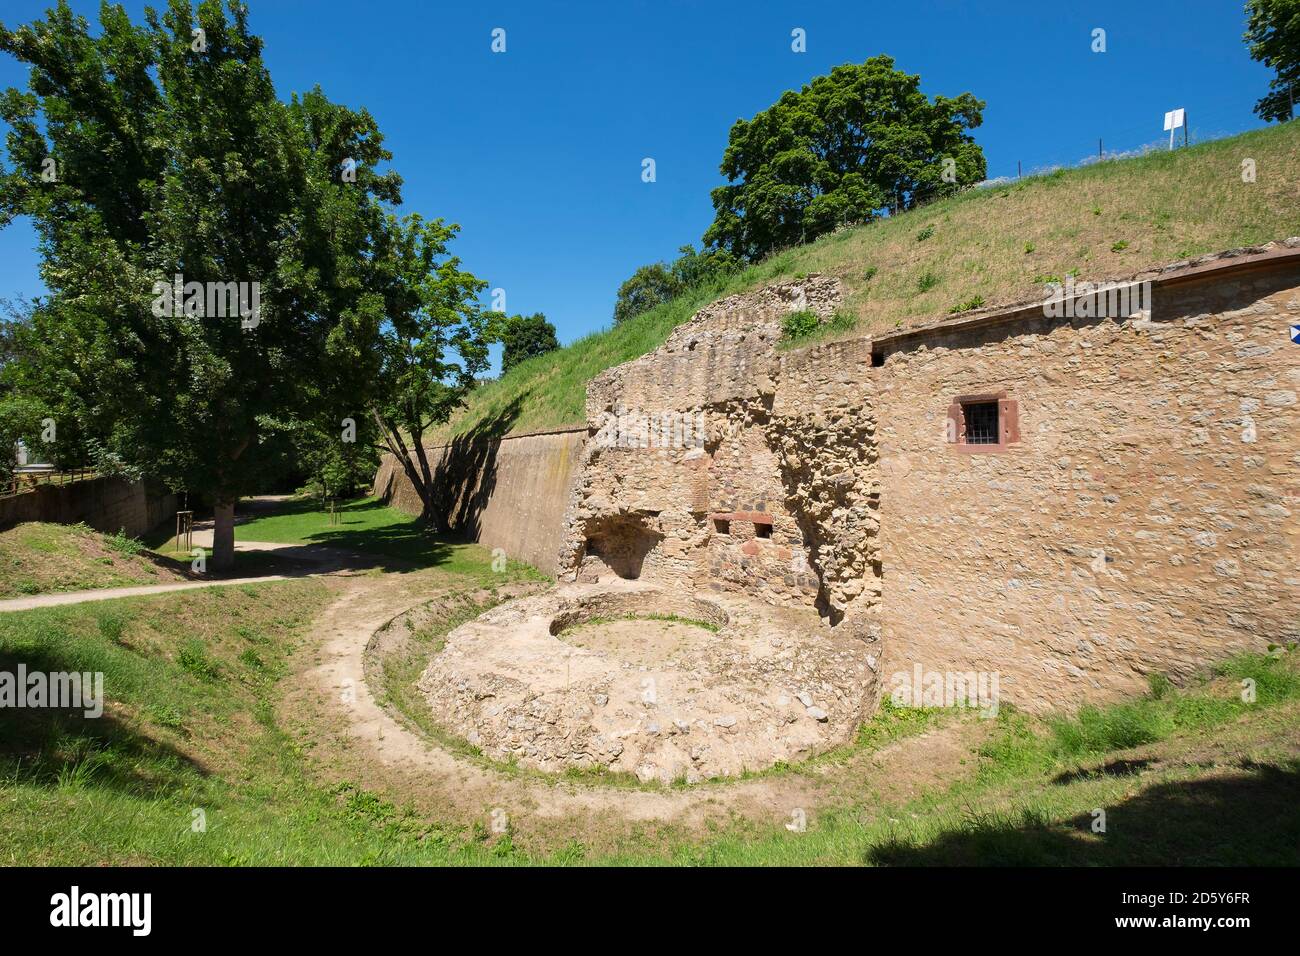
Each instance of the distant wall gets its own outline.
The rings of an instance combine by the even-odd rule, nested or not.
[[[554,574],[563,532],[563,522],[588,429],[581,427],[567,430],[501,438],[462,437],[447,445],[426,448],[435,477],[438,511],[451,530],[490,548],[502,548],[509,558],[524,561],[549,574]],[[421,500],[400,465],[389,455],[384,456],[376,476],[374,493],[398,509],[414,515],[421,511]]]
[[[118,478],[100,478],[66,485],[43,485],[9,498],[0,499],[0,528],[7,528],[22,522],[37,521],[67,524],[82,522],[104,533],[117,533],[120,529],[133,536],[143,535],[174,516],[176,508],[176,496],[141,482],[131,482]]]

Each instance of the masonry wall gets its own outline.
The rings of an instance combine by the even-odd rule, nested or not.
[[[1300,346],[1288,341],[1289,325],[1300,323],[1300,266],[1286,265],[1156,288],[1149,319],[1048,321],[1040,313],[994,328],[942,331],[890,347],[884,367],[874,369],[880,450],[885,679],[920,662],[927,671],[999,671],[1003,699],[1028,708],[1073,707],[1086,697],[1144,690],[1148,674],[1165,672],[1177,680],[1231,654],[1300,638],[1300,526]],[[958,396],[1001,392],[1018,403],[1020,440],[995,453],[962,453],[946,433],[947,408]]]
[[[174,517],[177,506],[176,496],[141,482],[131,482],[117,478],[101,478],[65,485],[40,485],[29,491],[0,500],[0,529],[22,522],[37,521],[69,524],[84,522],[99,531],[112,534],[124,529],[131,536],[141,536]]]
[[[562,536],[563,520],[587,432],[585,428],[544,434],[501,438],[466,438],[448,445],[428,448],[442,514],[452,530],[488,547],[503,549],[508,557],[528,563],[547,573],[554,573]],[[384,456],[376,476],[374,493],[408,514],[420,514],[422,504],[412,484],[390,455]]]

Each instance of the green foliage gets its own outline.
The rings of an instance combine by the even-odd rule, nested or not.
[[[541,312],[528,316],[517,315],[505,320],[498,334],[503,345],[502,366],[503,373],[525,360],[560,348],[555,328]]]
[[[1294,117],[1294,104],[1300,89],[1300,0],[1248,0],[1246,7],[1248,25],[1244,38],[1248,44],[1251,57],[1273,71],[1268,93],[1259,99],[1254,109],[1261,119],[1285,121]]]
[[[932,101],[919,90],[920,78],[895,69],[893,58],[881,55],[860,64],[839,66],[796,92],[788,91],[769,109],[733,125],[720,170],[729,183],[712,191],[716,217],[703,238],[706,246],[725,248],[740,258],[754,261],[777,249],[812,240],[844,224],[870,221],[886,210],[898,212],[986,178],[984,153],[965,131],[980,126],[984,104],[967,92],[955,98],[939,96]],[[953,181],[945,181],[945,158],[955,162]]]
[[[121,529],[113,535],[105,537],[104,542],[111,549],[123,555],[130,556],[140,555],[146,548],[145,544],[137,538],[126,534],[125,529]]]
[[[976,294],[949,309],[949,314],[955,314],[980,308],[984,306],[985,300],[983,296]]]
[[[816,313],[809,310],[803,310],[788,313],[783,320],[782,327],[782,340],[789,342],[799,341],[813,334],[819,327],[821,323],[820,317]]]
[[[738,270],[740,265],[735,256],[723,249],[711,249],[697,252],[690,243],[679,248],[679,257],[670,265],[661,262],[641,267],[619,287],[614,313],[614,322],[618,324],[674,299],[688,290],[700,290],[715,286]]]
[[[1120,252],[1128,248],[1129,244],[1127,240],[1118,240],[1111,245],[1111,252]]]
[[[208,656],[207,652],[202,642],[196,639],[192,639],[183,643],[178,656],[178,662],[182,669],[201,680],[214,681],[220,679],[220,666]]]
[[[921,273],[917,280],[916,286],[918,293],[923,293],[932,289],[938,285],[940,281],[936,274],[931,270],[927,269]]]
[[[935,232],[935,227],[933,224],[929,224],[916,234],[916,242],[922,242],[932,238]]]

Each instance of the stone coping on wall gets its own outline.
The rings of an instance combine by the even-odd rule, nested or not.
[[[482,441],[502,441],[562,434],[568,434],[589,431],[588,426],[584,423],[562,426],[549,429],[517,433],[511,432],[501,435],[483,438]],[[434,445],[427,444],[423,446],[428,452],[450,448],[456,440],[468,438],[468,433],[462,433],[454,436],[446,442]],[[391,452],[385,449],[382,455],[391,456]]]
[[[1062,301],[1074,301],[1096,294],[1096,285],[1105,284],[1120,287],[1150,282],[1153,287],[1167,287],[1212,276],[1217,277],[1281,265],[1300,264],[1300,237],[1290,237],[1278,243],[1228,250],[1145,270],[1125,278],[1106,280],[1082,280],[1091,284],[1091,291],[1082,291]],[[871,337],[873,352],[882,349],[891,351],[927,338],[952,332],[963,332],[1006,324],[1042,314],[1044,300],[1038,300],[971,312],[956,318],[925,321],[921,324],[893,332]]]

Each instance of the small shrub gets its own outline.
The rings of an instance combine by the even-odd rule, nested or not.
[[[1160,673],[1153,673],[1148,676],[1149,693],[1152,699],[1159,700],[1165,698],[1169,693],[1173,686],[1167,675]]]
[[[835,312],[828,324],[828,328],[835,332],[846,332],[851,330],[857,325],[857,318],[853,313],[846,310],[840,309]]]
[[[923,242],[934,236],[935,228],[933,224],[927,226],[917,233],[916,238],[916,242]]]
[[[1120,252],[1128,248],[1129,244],[1127,240],[1119,240],[1112,244],[1111,249],[1112,252]]]
[[[124,529],[119,529],[118,533],[106,537],[105,542],[108,547],[126,556],[137,556],[145,550],[145,544],[137,538],[127,535]]]
[[[984,296],[976,295],[964,301],[949,309],[949,314],[955,314],[981,308],[985,303]]]
[[[939,283],[939,279],[932,271],[927,270],[918,277],[917,286],[918,292],[924,293],[936,287]]]
[[[820,319],[816,313],[809,310],[800,310],[788,314],[783,321],[782,339],[786,341],[797,341],[807,337],[817,330],[820,324]]]
[[[869,282],[877,275],[878,271],[877,267],[871,266],[863,271],[863,281]]]
[[[1034,242],[1026,242],[1024,245],[1024,254],[1030,254],[1034,252],[1036,248]]]

